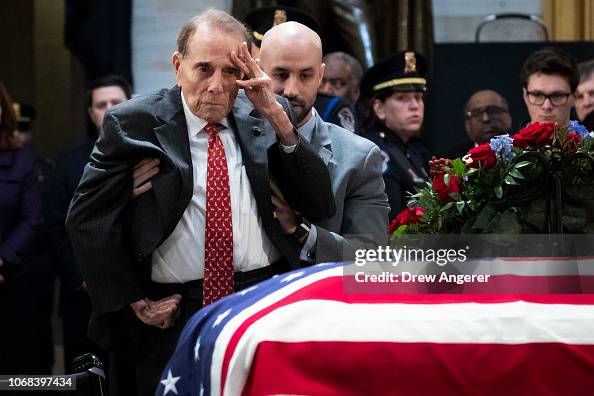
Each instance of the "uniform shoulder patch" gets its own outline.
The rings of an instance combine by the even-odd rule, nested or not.
[[[347,106],[344,106],[337,114],[338,118],[341,126],[346,129],[352,132],[355,132],[355,117],[351,109]]]

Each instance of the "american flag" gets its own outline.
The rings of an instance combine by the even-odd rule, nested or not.
[[[156,395],[502,395],[594,395],[594,294],[432,294],[346,293],[344,263],[318,265],[280,275],[223,299],[199,311],[186,325],[175,352],[164,370]],[[529,260],[516,260],[517,266],[534,264]]]

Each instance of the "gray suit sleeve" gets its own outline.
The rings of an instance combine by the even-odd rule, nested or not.
[[[131,197],[131,174],[132,164],[128,158],[130,154],[131,140],[121,129],[119,122],[112,114],[107,113],[104,124],[104,132],[95,147],[71,203],[66,223],[67,229],[84,278],[88,287],[95,311],[99,315],[113,311],[144,297],[138,276],[128,250],[125,246],[123,224],[123,212]]]
[[[380,245],[387,245],[388,241],[387,235],[388,217],[389,208],[381,170],[382,160],[379,148],[374,145],[359,168],[360,172],[347,191],[340,234],[329,231],[320,226],[316,226],[317,230],[317,239],[314,256],[316,263],[354,260],[356,249],[372,249]]]

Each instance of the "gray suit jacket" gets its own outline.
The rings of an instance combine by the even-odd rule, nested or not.
[[[67,222],[67,228],[93,303],[94,311],[89,334],[104,346],[111,344],[110,328],[118,326],[106,324],[105,316],[144,297],[147,284],[150,280],[150,258],[152,251],[171,234],[191,200],[193,188],[192,167],[188,133],[179,88],[175,87],[152,94],[139,96],[116,107],[105,116],[104,132],[96,144],[70,206]],[[279,149],[274,131],[268,122],[255,113],[246,96],[240,93],[228,118],[241,148],[243,161],[266,233],[285,259],[286,270],[299,267],[298,249],[295,243],[284,234],[273,214],[269,184],[269,174],[284,184],[291,185],[296,194],[283,191],[289,202],[303,212],[322,220],[333,215],[335,210],[328,171],[325,165],[303,138],[294,153],[288,154]],[[151,179],[153,190],[131,200],[131,173],[133,166],[144,158],[160,158],[160,173]],[[288,112],[288,103],[280,101]]]
[[[336,201],[336,214],[329,219],[321,222],[313,222],[317,229],[317,242],[313,253],[315,262],[345,261],[354,259],[354,249],[373,248],[379,245],[386,245],[389,207],[382,174],[382,158],[379,148],[372,142],[340,127],[324,121],[318,116],[311,142],[313,147],[329,169],[333,191]]]

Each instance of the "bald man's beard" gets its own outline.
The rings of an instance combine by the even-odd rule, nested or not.
[[[309,105],[302,98],[296,97],[290,97],[283,95],[289,102],[296,118],[296,124],[299,126],[301,123],[308,115],[311,111],[313,104]]]

